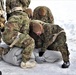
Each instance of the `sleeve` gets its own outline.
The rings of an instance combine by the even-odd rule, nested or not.
[[[3,0],[0,0],[0,17],[2,17],[4,13],[4,7],[2,6],[4,6],[3,2],[4,4]]]
[[[23,23],[22,27],[20,27],[20,32],[26,35],[27,34],[29,34],[29,21],[28,20],[24,20]]]
[[[12,22],[14,26],[14,30],[21,33],[25,35],[29,32],[29,22],[30,20],[26,17],[24,18],[20,16],[12,16],[9,20],[8,22]]]
[[[6,12],[9,13],[11,8],[10,7],[10,0],[6,0]]]
[[[12,46],[19,42],[22,43],[28,36],[29,38],[28,32],[29,34],[29,19],[25,18],[24,18],[20,16],[17,17],[16,15],[16,17],[14,16],[10,18],[9,21],[9,22],[13,22],[13,23],[12,27],[14,31],[18,33],[18,35],[13,42],[12,41],[11,47],[14,47]],[[14,25],[14,26],[13,27],[13,25]],[[26,37],[26,38],[25,39],[25,37]]]
[[[21,27],[19,27],[19,32],[18,30],[19,34],[20,32],[19,39],[21,42],[21,44],[24,40],[29,37],[29,22],[25,20],[24,20]],[[25,37],[26,37],[26,38],[25,38]]]
[[[4,3],[3,0],[0,0],[0,4],[1,2],[0,7],[3,11],[4,10],[4,6],[3,8]]]
[[[44,35],[43,33],[44,40],[43,45],[41,49],[42,52],[46,52],[45,51],[49,45],[50,45],[53,38],[52,30],[52,26],[50,27],[51,26],[46,24],[44,27]]]

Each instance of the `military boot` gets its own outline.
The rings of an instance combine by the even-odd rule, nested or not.
[[[22,61],[20,65],[21,67],[21,68],[25,69],[28,68],[32,68],[36,66],[36,61],[34,59],[30,59],[30,60],[26,62],[26,63]]]
[[[70,66],[70,62],[68,61],[69,62],[65,62],[62,64],[62,68],[68,68]]]

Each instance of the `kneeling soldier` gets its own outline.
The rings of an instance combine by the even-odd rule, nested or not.
[[[62,64],[62,68],[68,68],[70,64],[69,59],[69,54],[68,47],[66,41],[66,34],[63,28],[62,28],[58,25],[48,23],[44,23],[40,21],[36,20],[32,20],[30,24],[30,35],[33,39],[34,38],[36,46],[36,48],[41,48],[41,52],[40,50],[39,55],[42,56],[47,48],[49,50],[53,50],[60,51],[61,52],[64,63]]]

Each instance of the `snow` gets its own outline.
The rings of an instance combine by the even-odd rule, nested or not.
[[[52,63],[49,63],[37,64],[36,67],[29,69],[23,69],[19,67],[15,66],[14,66],[3,61],[0,61],[0,71],[2,71],[3,75],[76,75],[76,69],[75,71],[76,67],[75,65],[76,63],[76,57],[75,59],[76,55],[76,23],[75,19],[76,21],[76,15],[75,17],[76,11],[76,1],[74,0],[31,0],[30,8],[34,9],[36,7],[42,5],[48,6],[51,10],[53,13],[55,19],[55,23],[58,24],[65,29],[67,36],[67,41],[70,53],[70,67],[65,69],[62,69],[61,66],[63,62],[62,60]]]

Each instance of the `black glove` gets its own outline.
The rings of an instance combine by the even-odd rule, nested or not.
[[[43,56],[44,52],[40,51],[39,54],[40,57]]]

